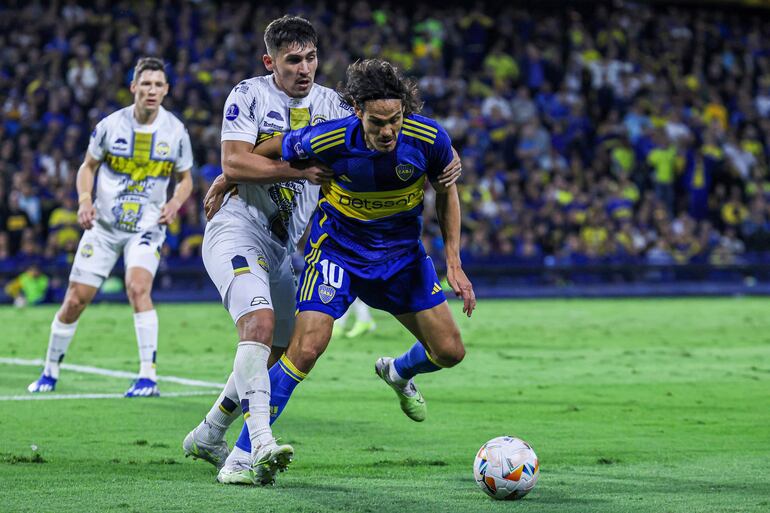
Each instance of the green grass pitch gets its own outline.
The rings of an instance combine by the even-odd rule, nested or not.
[[[400,354],[413,340],[387,315],[377,313],[378,332],[359,340],[334,340],[307,380],[299,386],[281,419],[274,426],[275,434],[296,447],[296,461],[272,488],[230,487],[216,484],[213,466],[182,457],[181,439],[205,414],[216,395],[154,399],[86,399],[9,401],[8,396],[23,395],[40,368],[0,364],[0,511],[132,511],[449,512],[519,511],[524,512],[770,512],[770,302],[765,299],[689,299],[685,300],[630,300],[482,301],[472,319],[458,318],[467,347],[467,357],[459,367],[418,378],[430,411],[423,424],[412,423],[400,412],[395,395],[373,374],[376,357]],[[171,305],[158,305],[160,324],[159,374],[223,382],[231,369],[236,339],[229,317],[219,304]],[[487,440],[508,433],[531,442],[541,461],[538,486],[522,502],[495,502],[482,493],[473,482],[472,463],[478,447]],[[95,305],[84,314],[66,362],[132,372],[138,367],[131,313],[128,305]],[[53,306],[24,310],[0,309],[0,358],[43,358]],[[126,379],[63,371],[56,394],[121,393],[129,386]],[[186,386],[161,382],[161,393],[192,391]],[[242,422],[237,421],[229,434],[232,443]]]

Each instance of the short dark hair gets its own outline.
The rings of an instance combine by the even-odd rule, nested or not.
[[[363,110],[365,102],[373,100],[390,99],[398,99],[402,101],[405,115],[417,113],[421,110],[422,104],[417,86],[413,80],[402,77],[394,66],[387,61],[379,59],[358,60],[347,67],[346,82],[339,93],[348,104]]]
[[[313,26],[307,19],[297,16],[284,15],[283,17],[275,19],[267,26],[264,36],[264,40],[268,54],[273,58],[279,50],[292,44],[296,44],[302,49],[309,45],[317,46],[318,40],[317,34]]]
[[[133,81],[136,81],[140,76],[142,72],[146,70],[155,71],[162,71],[167,81],[169,79],[165,70],[165,63],[161,59],[154,57],[143,57],[138,60],[134,70]]]

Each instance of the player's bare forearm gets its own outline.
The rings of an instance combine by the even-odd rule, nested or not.
[[[79,197],[83,197],[87,194],[89,198],[93,188],[93,187],[97,170],[101,162],[94,158],[88,153],[86,153],[86,157],[78,170],[76,177],[76,186]]]
[[[459,197],[456,186],[453,185],[447,188],[436,187],[436,212],[444,243],[445,249],[445,255],[448,267],[451,262],[454,266],[460,264],[459,250],[461,217]]]
[[[251,144],[240,141],[223,141],[222,146],[222,163],[223,173],[228,184],[249,183],[259,183],[263,184],[274,183],[289,180],[299,179],[303,177],[302,172],[284,161],[275,160],[271,157],[280,158],[280,143],[283,137],[277,136],[254,148]],[[278,149],[277,155],[274,150],[277,141]]]
[[[444,242],[447,271],[447,281],[457,296],[463,300],[463,311],[469,318],[476,306],[476,300],[472,284],[463,271],[459,254],[461,217],[459,197],[456,186],[452,185],[448,188],[436,187],[436,211]]]
[[[193,182],[190,170],[178,174],[179,179],[175,188],[171,201],[175,201],[180,207],[189,197],[193,188]]]
[[[96,214],[91,193],[93,188],[95,177],[100,161],[96,159],[87,152],[85,158],[76,175],[76,186],[78,194],[78,222],[82,229],[92,229]]]

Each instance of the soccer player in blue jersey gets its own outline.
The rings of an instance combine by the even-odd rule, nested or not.
[[[305,250],[306,267],[298,284],[296,325],[286,354],[270,370],[272,390],[271,415],[279,416],[295,388],[307,375],[330,342],[334,320],[342,316],[357,296],[373,307],[392,313],[418,340],[405,354],[396,358],[382,357],[375,364],[376,373],[397,392],[403,411],[414,421],[423,421],[427,413],[425,401],[414,383],[414,376],[454,366],[463,359],[465,352],[459,331],[448,306],[433,265],[421,243],[424,184],[429,180],[436,191],[436,210],[445,245],[448,284],[464,302],[463,312],[470,317],[476,305],[472,284],[463,272],[459,256],[460,210],[456,186],[444,187],[437,182],[439,173],[453,159],[450,137],[435,121],[418,115],[420,104],[415,85],[399,76],[395,68],[386,61],[374,59],[357,62],[348,68],[344,99],[354,107],[355,115],[286,133],[254,148],[262,155],[293,160],[315,159],[334,170],[334,179],[323,187]]]

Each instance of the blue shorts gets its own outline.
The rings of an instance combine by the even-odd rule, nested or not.
[[[297,292],[297,311],[316,311],[328,314],[336,319],[342,316],[358,296],[369,306],[397,315],[416,312],[432,308],[446,301],[445,297],[432,261],[418,241],[414,250],[407,252],[385,263],[372,263],[364,266],[331,239],[324,237],[314,239],[312,233],[305,250],[305,269],[301,274]]]

